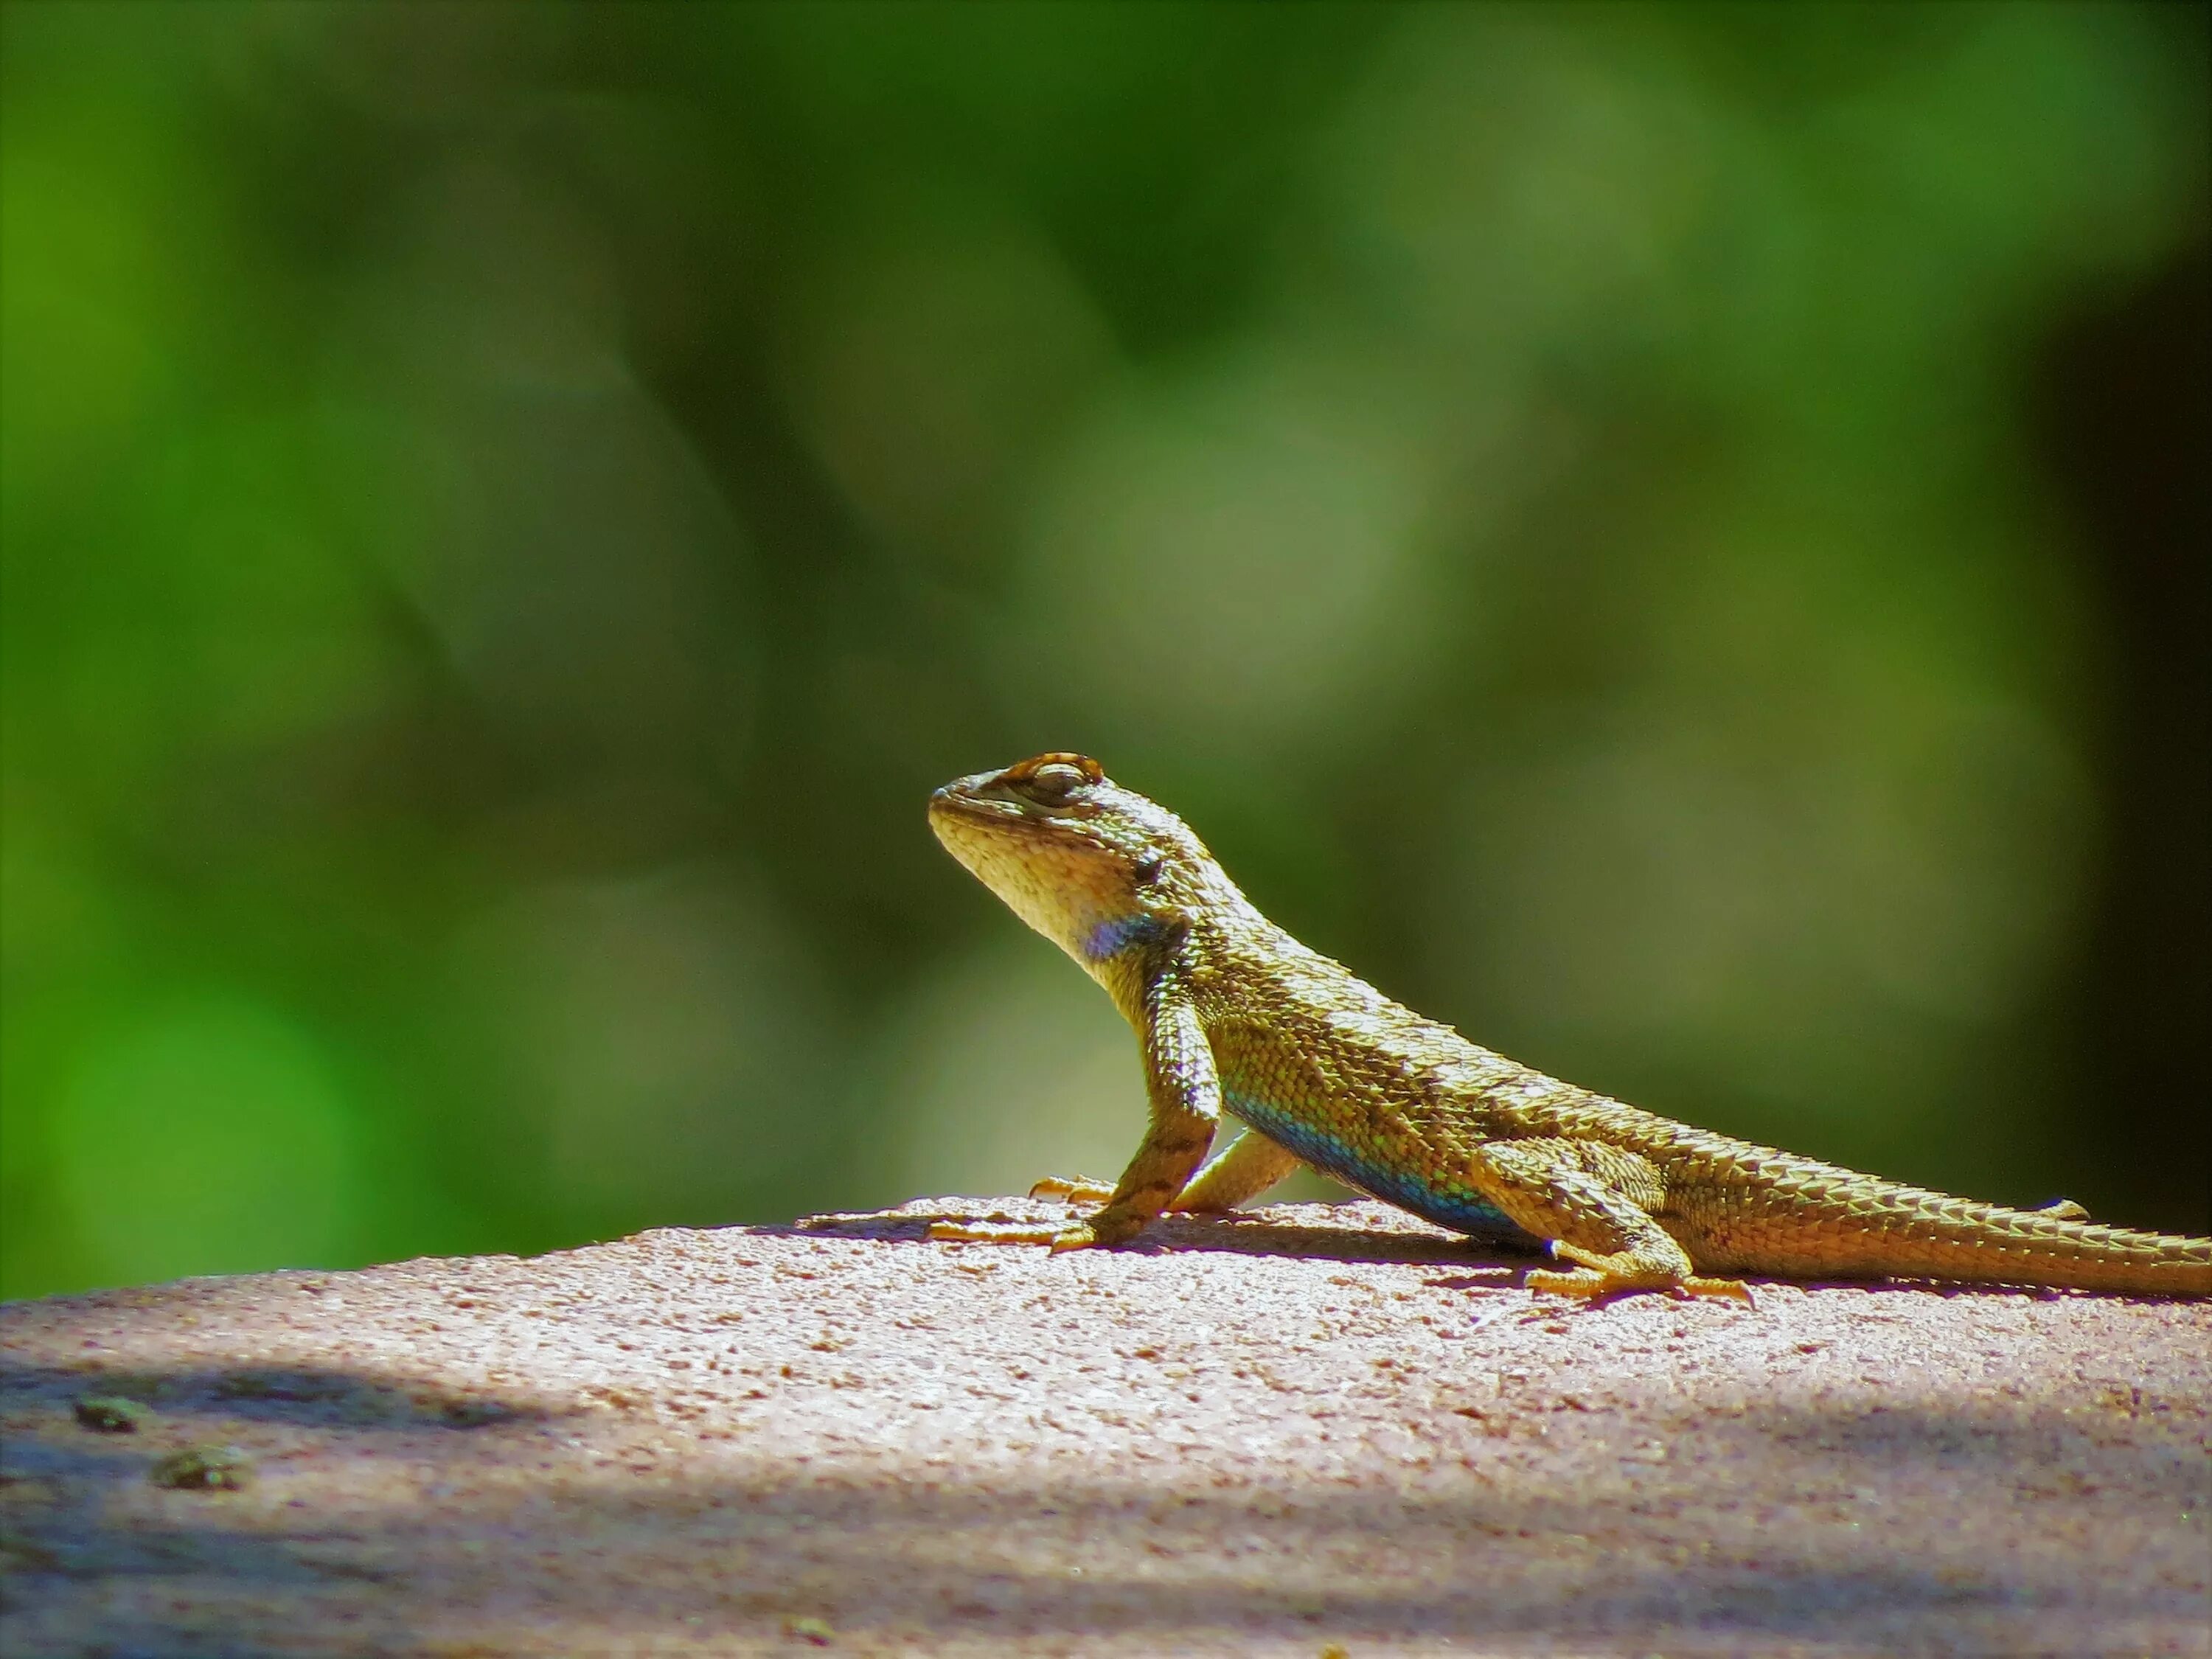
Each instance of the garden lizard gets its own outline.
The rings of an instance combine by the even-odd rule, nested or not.
[[[945,848],[1031,927],[1060,946],[1105,988],[1139,1037],[1150,1105],[1149,1130],[1116,1186],[1048,1179],[1035,1192],[1102,1205],[1065,1225],[935,1223],[933,1238],[1046,1244],[1057,1251],[1127,1241],[1164,1211],[1225,1212],[1305,1164],[1430,1220],[1475,1237],[1541,1243],[1571,1268],[1528,1272],[1529,1288],[1584,1297],[1636,1290],[1749,1298],[1739,1275],[1931,1279],[2189,1296],[2212,1294],[2212,1241],[2089,1224],[2077,1205],[2017,1210],[1917,1189],[1679,1123],[1533,1071],[1408,1010],[1267,921],[1177,816],[1109,779],[1090,757],[1057,751],[947,783],[930,798],[929,822]],[[1246,1131],[1208,1159],[1224,1112]]]

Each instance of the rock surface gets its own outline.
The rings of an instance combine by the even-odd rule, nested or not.
[[[544,1257],[419,1261],[355,1273],[283,1272],[15,1304],[0,1310],[6,1653],[1605,1653],[2202,1652],[2212,1646],[2212,1304],[1923,1287],[1759,1285],[1757,1308],[1645,1297],[1572,1307],[1519,1290],[1520,1269],[1377,1205],[1291,1206],[1164,1224],[1135,1248],[1070,1254],[926,1241],[927,1219],[982,1209],[957,1199],[783,1227],[664,1231]],[[1058,1207],[1022,1201],[994,1213],[1043,1217]]]

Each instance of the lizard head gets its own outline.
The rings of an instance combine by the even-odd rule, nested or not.
[[[947,850],[1028,923],[1095,973],[1111,957],[1181,929],[1190,902],[1227,880],[1198,838],[1181,820],[1145,797],[1115,784],[1090,757],[1056,751],[950,782],[934,792],[928,805],[931,826]]]

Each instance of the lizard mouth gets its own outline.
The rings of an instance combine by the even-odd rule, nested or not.
[[[959,860],[974,870],[975,858],[986,856],[986,848],[1010,850],[1024,843],[1034,833],[1035,821],[1018,802],[972,793],[973,779],[961,779],[933,791],[927,804],[927,820],[936,838]]]
[[[1025,816],[1024,807],[1013,801],[980,796],[971,792],[972,780],[962,779],[941,787],[931,793],[928,805],[929,816],[934,818],[944,813],[988,820],[1017,819]]]

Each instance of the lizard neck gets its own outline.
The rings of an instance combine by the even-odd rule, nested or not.
[[[1108,915],[1092,922],[1073,955],[1110,995],[1125,1017],[1142,1031],[1164,985],[1197,993],[1224,975],[1235,975],[1241,963],[1266,959],[1269,951],[1302,950],[1260,912],[1211,860],[1164,874],[1127,914]]]
[[[1127,1019],[1142,1032],[1162,994],[1188,995],[1198,1003],[1202,1018],[1208,1018],[1272,981],[1273,967],[1285,961],[1310,959],[1313,954],[1270,921],[1224,878],[1223,888],[1196,906],[1149,912],[1143,923],[1119,929],[1120,947],[1095,958],[1079,957],[1088,972],[1108,992]]]

